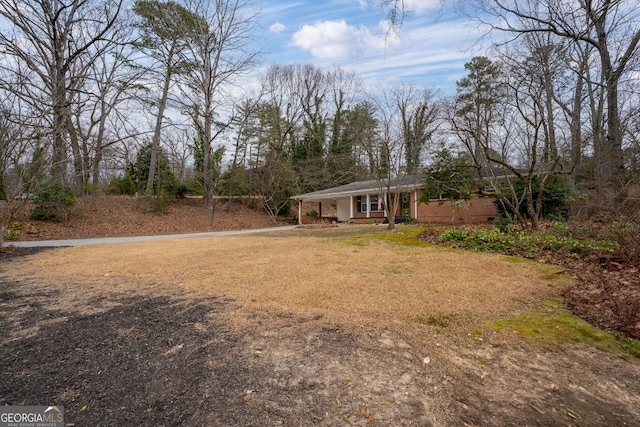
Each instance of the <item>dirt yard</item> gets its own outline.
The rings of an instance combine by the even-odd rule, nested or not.
[[[78,426],[503,426],[631,426],[640,425],[640,361],[611,345],[611,339],[562,311],[560,296],[573,279],[560,268],[506,257],[440,249],[406,236],[385,234],[380,227],[361,226],[353,228],[298,229],[285,234],[181,240],[61,249],[26,249],[0,252],[0,385],[0,404],[27,405],[63,404],[66,422]],[[165,232],[204,231],[177,225]],[[544,322],[530,324],[537,315]]]

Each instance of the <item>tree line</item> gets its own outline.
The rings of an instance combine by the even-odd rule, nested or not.
[[[632,2],[604,0],[567,3],[559,0],[463,2],[460,7],[493,34],[505,35],[485,55],[472,58],[465,66],[466,75],[456,82],[456,95],[443,96],[436,88],[405,84],[389,87],[371,87],[354,73],[337,67],[326,69],[307,64],[272,64],[256,78],[261,53],[256,47],[256,14],[246,0],[139,0],[130,5],[123,0],[10,0],[0,3],[0,16],[9,24],[0,31],[0,170],[2,205],[1,236],[26,200],[38,187],[54,182],[71,186],[78,196],[99,187],[146,194],[186,191],[202,194],[204,206],[213,211],[221,196],[255,195],[273,219],[288,209],[291,195],[367,179],[377,179],[382,189],[392,177],[425,172],[431,178],[425,198],[464,198],[476,193],[495,197],[506,214],[524,227],[536,228],[549,190],[562,184],[569,194],[590,196],[604,207],[630,208],[637,199],[640,111],[638,92],[640,13]],[[391,23],[403,24],[402,2],[388,1]]]

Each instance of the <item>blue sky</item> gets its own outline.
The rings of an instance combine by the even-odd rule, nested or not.
[[[429,86],[439,89],[446,95],[455,93],[455,81],[465,75],[464,64],[474,56],[483,53],[475,43],[481,34],[469,19],[457,14],[449,7],[442,8],[440,0],[404,0],[413,11],[405,20],[398,36],[388,36],[385,10],[372,4],[376,0],[306,0],[298,1],[276,0],[259,0],[255,3],[261,10],[258,20],[264,33],[266,48],[263,58],[265,66],[274,63],[310,63],[321,67],[335,65],[354,71],[369,85],[391,85],[403,82]]]

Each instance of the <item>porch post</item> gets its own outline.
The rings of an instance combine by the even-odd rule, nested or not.
[[[366,218],[370,218],[370,196],[368,193],[366,196]]]
[[[302,200],[298,200],[299,204],[298,209],[298,221],[299,225],[302,225]]]
[[[354,218],[353,205],[353,195],[351,195],[350,197],[349,195],[350,209],[350,213],[349,211],[350,219],[352,219]]]
[[[414,190],[414,219],[418,220],[418,191],[416,190]]]
[[[379,197],[383,197],[382,208],[383,206],[384,216],[386,218],[388,218],[388,211],[391,205],[391,203],[390,194],[388,193],[384,194]]]
[[[318,202],[319,208],[318,216],[321,221],[322,218],[322,202]]]

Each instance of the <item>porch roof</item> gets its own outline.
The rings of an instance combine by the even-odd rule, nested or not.
[[[340,186],[294,196],[290,198],[300,201],[315,201],[319,202],[326,201],[334,201],[340,198],[367,194],[380,193],[381,189],[377,180],[369,180],[350,183]],[[387,179],[379,183],[383,186],[382,190],[383,194],[388,186],[392,193],[405,192],[423,188],[425,177],[424,173],[391,178],[389,186],[389,180]]]

